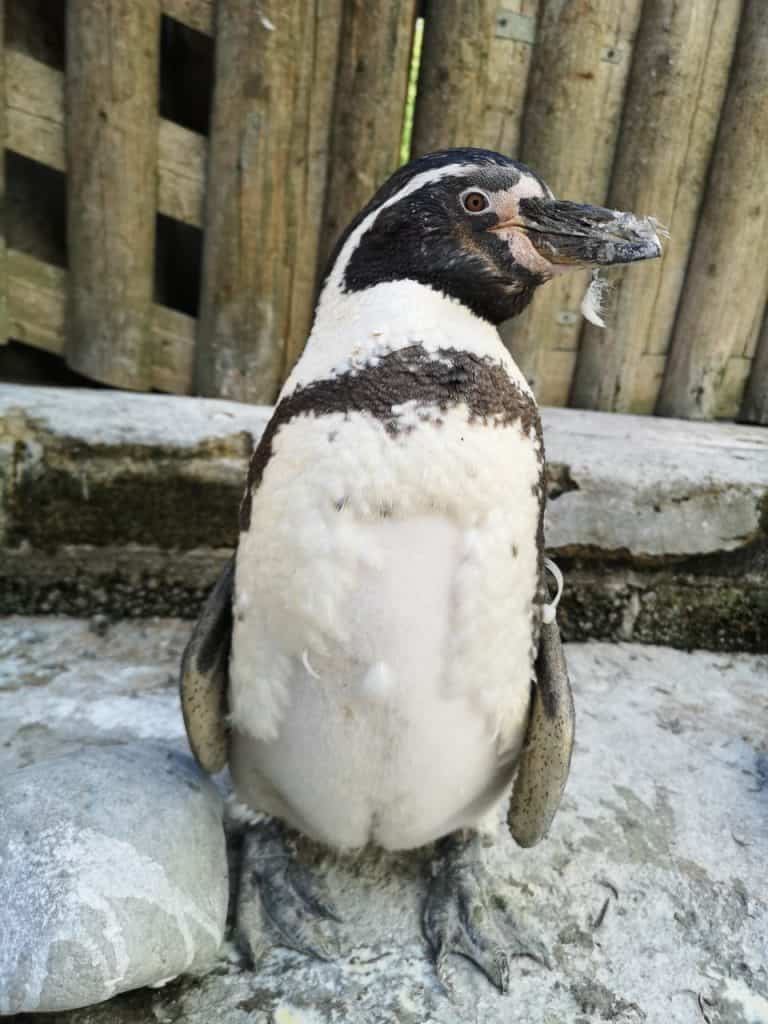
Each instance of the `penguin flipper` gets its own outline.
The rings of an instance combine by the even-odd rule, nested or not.
[[[232,607],[235,559],[233,555],[208,597],[182,656],[180,682],[181,703],[185,726],[190,746],[200,766],[211,774],[220,771],[227,762],[228,747],[226,721],[227,708],[228,668],[232,626]]]
[[[547,832],[559,806],[569,773],[574,737],[574,704],[558,627],[556,621],[542,624],[536,669],[537,683],[533,688],[531,709],[524,746],[520,757],[507,820],[510,831],[518,846],[529,847],[535,845]]]

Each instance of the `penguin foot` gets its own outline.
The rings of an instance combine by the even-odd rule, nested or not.
[[[465,838],[456,833],[438,843],[437,856],[431,866],[431,876],[422,919],[424,933],[434,955],[438,977],[444,989],[450,994],[452,989],[448,968],[448,956],[453,953],[461,955],[473,962],[503,994],[509,991],[510,977],[509,956],[527,956],[550,967],[549,958],[543,944],[516,925],[514,938],[502,937],[487,904],[484,892],[484,871],[480,839],[476,836]]]
[[[308,868],[296,861],[288,847],[283,826],[275,820],[268,820],[251,827],[244,837],[241,873],[237,903],[237,940],[242,949],[254,964],[262,957],[269,945],[267,934],[270,930],[276,934],[279,944],[325,961],[331,961],[341,954],[337,925],[341,921],[332,905],[322,893],[317,881]]]

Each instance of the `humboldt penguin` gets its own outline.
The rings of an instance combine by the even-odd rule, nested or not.
[[[630,262],[658,256],[662,250],[652,222],[603,208],[560,200],[530,168],[495,152],[457,148],[413,160],[385,183],[339,238],[321,290],[307,347],[283,387],[270,422],[253,454],[241,508],[238,551],[213,589],[184,653],[181,676],[182,702],[189,742],[202,767],[214,773],[228,763],[236,795],[246,806],[269,815],[247,835],[239,900],[239,936],[246,949],[258,947],[262,909],[281,943],[327,959],[337,940],[335,913],[306,870],[290,857],[285,831],[294,829],[336,850],[352,850],[372,844],[394,852],[436,844],[422,924],[442,978],[451,952],[467,956],[503,991],[509,986],[508,956],[489,916],[472,912],[482,900],[481,835],[493,827],[506,800],[509,829],[520,845],[531,846],[545,834],[557,809],[568,774],[573,737],[573,706],[545,568],[543,525],[545,485],[542,431],[534,395],[497,333],[498,324],[522,312],[540,285],[570,268]],[[542,956],[541,946],[520,928],[514,953]]]

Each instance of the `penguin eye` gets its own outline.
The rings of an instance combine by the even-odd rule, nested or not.
[[[477,191],[469,191],[462,196],[462,202],[465,209],[470,213],[475,214],[483,212],[489,208],[490,202],[488,198],[483,192]]]

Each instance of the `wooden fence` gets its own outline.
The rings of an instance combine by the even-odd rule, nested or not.
[[[71,368],[93,380],[117,387],[219,396],[269,403],[307,338],[318,276],[338,232],[400,160],[416,18],[423,15],[423,41],[411,141],[414,155],[455,144],[501,149],[530,163],[561,196],[654,215],[672,232],[663,260],[616,274],[603,331],[584,323],[579,312],[584,276],[565,277],[542,288],[528,312],[502,329],[506,341],[545,403],[610,410],[768,422],[768,10],[761,0],[399,0],[2,0],[4,33],[0,70],[6,211],[0,259],[0,335],[61,356]]]

